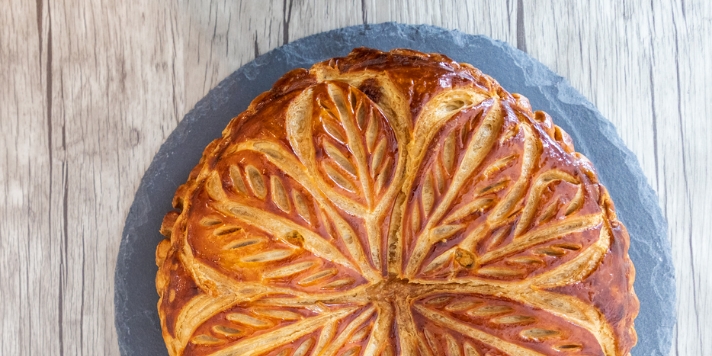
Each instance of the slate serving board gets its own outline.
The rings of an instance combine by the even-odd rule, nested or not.
[[[508,91],[522,94],[528,97],[534,110],[545,110],[573,139],[577,149],[593,162],[604,185],[608,188],[615,203],[620,220],[627,226],[631,239],[630,255],[636,267],[635,290],[640,300],[640,312],[635,324],[640,341],[631,354],[638,356],[668,355],[675,318],[675,293],[674,274],[669,243],[666,234],[667,227],[654,193],[643,173],[636,158],[620,139],[614,127],[580,94],[565,80],[531,57],[505,43],[482,36],[474,36],[430,26],[387,23],[383,24],[350,27],[313,35],[268,52],[242,67],[225,79],[189,112],[162,146],[143,177],[125,223],[115,274],[115,321],[121,355],[167,355],[161,334],[156,305],[158,299],[154,282],[156,270],[154,256],[156,245],[163,238],[158,232],[164,214],[171,209],[171,201],[176,188],[187,180],[189,172],[199,160],[206,145],[218,136],[230,120],[246,109],[251,100],[271,87],[276,80],[289,70],[300,67],[307,68],[317,62],[333,57],[344,56],[354,47],[364,46],[387,50],[395,48],[409,48],[421,51],[443,53],[457,61],[470,63],[496,79]]]

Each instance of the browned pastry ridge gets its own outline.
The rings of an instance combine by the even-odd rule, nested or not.
[[[526,98],[506,92],[496,81],[470,65],[457,63],[442,55],[403,50],[387,52],[361,48],[346,56],[289,72],[229,124],[221,137],[211,143],[172,202],[177,211],[167,213],[161,232],[167,237],[156,250],[158,307],[164,339],[171,355],[627,355],[638,339],[632,324],[638,312],[638,301],[633,291],[634,269],[628,255],[629,237],[605,188],[599,183],[591,163],[574,149],[571,139],[544,111],[533,112]]]

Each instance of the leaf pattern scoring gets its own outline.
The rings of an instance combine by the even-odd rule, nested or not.
[[[636,340],[631,328],[637,302],[628,289],[632,280],[608,286],[621,296],[620,304],[630,309],[628,316],[611,320],[611,310],[597,301],[593,287],[602,288],[602,268],[625,275],[631,268],[626,254],[627,240],[608,196],[586,158],[574,152],[570,138],[543,113],[534,114],[525,98],[504,92],[493,80],[469,66],[457,64],[441,56],[398,50],[388,53],[359,49],[345,59],[317,64],[310,72],[292,72],[228,126],[222,137],[207,147],[204,158],[175,196],[176,212],[167,215],[162,232],[170,237],[157,248],[159,311],[167,346],[172,355],[538,355],[557,354],[624,355]]]

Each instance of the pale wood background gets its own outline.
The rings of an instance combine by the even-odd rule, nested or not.
[[[679,319],[673,342],[673,355],[712,355],[712,243],[712,178],[712,144],[706,137],[712,126],[712,4],[709,0],[507,1],[437,1],[329,0],[217,1],[91,0],[0,0],[0,355],[117,355],[118,351],[113,312],[114,269],[123,224],[136,189],[155,152],[188,110],[223,78],[259,54],[307,35],[348,25],[389,21],[431,24],[506,41],[527,52],[567,79],[616,125],[624,141],[636,153],[649,180],[658,193],[667,219],[677,278]]]

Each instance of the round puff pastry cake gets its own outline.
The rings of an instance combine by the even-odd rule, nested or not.
[[[470,65],[457,63],[444,56],[407,50],[380,51],[362,48],[347,55],[288,73],[228,125],[221,137],[211,143],[172,202],[176,210],[167,214],[161,231],[167,238],[157,248],[159,311],[164,338],[170,355],[627,355],[637,340],[633,325],[639,303],[633,291],[634,269],[628,255],[629,238],[623,225],[617,219],[613,203],[587,158],[575,151],[571,138],[542,111],[533,112],[526,98],[506,92],[497,82]]]

